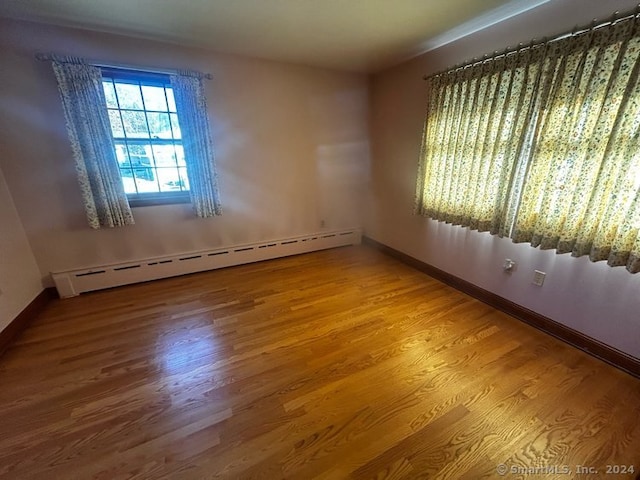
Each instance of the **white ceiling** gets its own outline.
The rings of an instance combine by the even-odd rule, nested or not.
[[[255,57],[351,71],[370,72],[379,70],[545,3],[550,0],[0,0],[0,16],[137,36]]]

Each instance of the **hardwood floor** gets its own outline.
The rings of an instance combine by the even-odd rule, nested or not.
[[[635,478],[640,468],[640,381],[368,247],[349,247],[88,294],[72,299],[55,301],[0,359],[0,478],[121,479],[279,478],[326,479],[501,478],[496,467],[504,463],[509,478]],[[606,475],[608,465],[631,466],[636,473]],[[577,465],[599,470],[578,475]]]

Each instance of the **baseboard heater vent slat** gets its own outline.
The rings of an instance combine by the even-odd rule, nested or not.
[[[202,256],[200,255],[196,255],[192,256],[179,258],[180,261],[183,261],[197,259],[202,258]]]
[[[340,231],[316,233],[298,237],[275,240],[248,245],[238,245],[197,252],[186,252],[176,255],[145,259],[134,264],[130,261],[123,264],[101,265],[80,269],[57,272],[51,274],[59,294],[62,298],[75,296],[86,292],[130,284],[237,265],[343,246],[361,244],[361,232],[358,228]]]
[[[130,266],[114,267],[113,270],[116,271],[127,270],[141,268],[141,265],[132,265]]]
[[[75,274],[76,277],[80,277],[94,275],[103,274],[107,272],[104,270],[99,270],[97,271],[92,271],[83,273]]]

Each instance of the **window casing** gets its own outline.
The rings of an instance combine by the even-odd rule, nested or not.
[[[172,89],[168,75],[138,72],[107,68],[102,68],[103,87],[119,169],[126,194],[132,207],[160,204],[189,202],[189,184],[180,128]]]

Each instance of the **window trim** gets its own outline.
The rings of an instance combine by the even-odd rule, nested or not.
[[[180,192],[151,192],[140,194],[127,194],[130,207],[134,208],[160,205],[179,204],[191,203],[190,193],[187,191],[182,191]]]
[[[109,67],[100,67],[103,80],[111,80],[114,84],[120,80],[124,82],[134,82],[139,85],[159,86],[165,88],[171,88],[170,76],[167,74]],[[131,208],[164,205],[191,203],[190,190],[180,190],[182,191],[159,192],[127,193],[125,192]],[[151,145],[165,143],[175,145],[176,139],[155,139],[135,138],[119,137],[115,137],[111,131],[111,138],[114,143],[114,151],[116,144],[129,141],[138,142],[146,142]],[[147,112],[155,113],[155,110],[148,110],[145,108],[140,111]],[[122,109],[118,106],[118,111],[128,111],[128,109]],[[108,110],[106,102],[104,108]],[[178,143],[183,144],[181,138]]]

